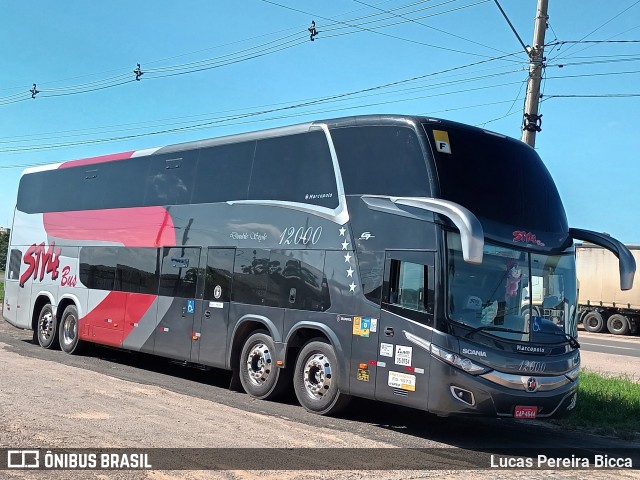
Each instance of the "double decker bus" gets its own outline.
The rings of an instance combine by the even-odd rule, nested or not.
[[[604,235],[568,227],[565,212],[553,180],[535,151],[521,142],[488,131],[443,120],[411,116],[377,115],[341,118],[27,169],[21,177],[8,255],[3,316],[13,326],[32,330],[40,346],[75,354],[90,342],[233,371],[232,382],[257,399],[273,399],[292,387],[302,407],[317,414],[336,414],[354,395],[446,415],[463,414],[499,417],[544,418],[566,413],[575,406],[580,358],[577,336],[574,239],[588,240],[612,250],[619,257],[622,289],[631,288],[635,271],[634,259],[622,243]]]

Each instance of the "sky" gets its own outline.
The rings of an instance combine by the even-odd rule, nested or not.
[[[240,0],[232,2],[219,0],[155,0],[88,2],[81,0],[19,2],[0,0],[0,226],[11,226],[20,173],[29,166],[154,147],[341,116],[376,113],[416,114],[453,120],[520,138],[528,65],[526,52],[493,0]],[[600,0],[549,0],[545,77],[542,86],[542,131],[537,134],[536,148],[556,182],[571,226],[608,233],[626,243],[640,244],[640,0],[622,0],[604,3]],[[536,0],[499,0],[519,36],[526,45],[532,43]],[[318,33],[311,42],[307,28],[314,19]],[[136,82],[134,71],[138,62],[144,72]],[[35,82],[37,92],[34,99],[29,91]]]

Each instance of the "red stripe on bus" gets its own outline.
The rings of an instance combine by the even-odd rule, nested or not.
[[[143,317],[155,300],[156,296],[152,295],[117,292],[110,292],[97,306],[79,321],[79,338],[104,345],[115,346],[121,346],[124,339],[130,334],[134,327]]]
[[[131,332],[149,309],[157,297],[155,295],[128,293],[127,304],[125,315],[124,328],[124,339],[126,339]],[[155,316],[151,319],[155,323],[156,319]]]
[[[119,153],[81,159],[69,161],[62,163],[58,168],[68,168],[72,167],[102,163],[111,161],[127,159],[131,158],[135,151],[128,151]]]
[[[102,241],[122,244],[128,247],[148,247],[171,246],[176,244],[175,230],[172,218],[167,210],[162,207],[139,207],[135,208],[43,213],[44,228],[49,236],[62,239],[81,240],[86,244],[92,241]]]

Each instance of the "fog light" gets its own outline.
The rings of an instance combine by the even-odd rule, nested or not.
[[[475,401],[473,393],[469,391],[455,386],[450,386],[450,390],[453,396],[458,400],[466,404],[471,406],[475,405]]]
[[[574,393],[569,404],[566,409],[568,411],[572,410],[576,405],[577,399],[577,393]]]

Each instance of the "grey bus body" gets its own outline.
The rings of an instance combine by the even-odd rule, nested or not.
[[[16,327],[34,329],[41,346],[77,353],[82,343],[93,342],[229,370],[249,394],[262,399],[274,398],[292,385],[302,405],[313,413],[333,414],[345,405],[350,396],[364,397],[446,415],[463,414],[499,417],[546,418],[568,412],[575,406],[580,360],[576,321],[575,237],[603,244],[619,256],[622,288],[629,288],[636,267],[623,244],[592,232],[570,229],[554,182],[534,150],[518,141],[483,130],[443,120],[397,115],[375,115],[343,118],[171,146],[123,159],[76,162],[26,172],[21,180],[7,266],[4,318]],[[544,285],[544,314],[531,307],[533,280]]]

